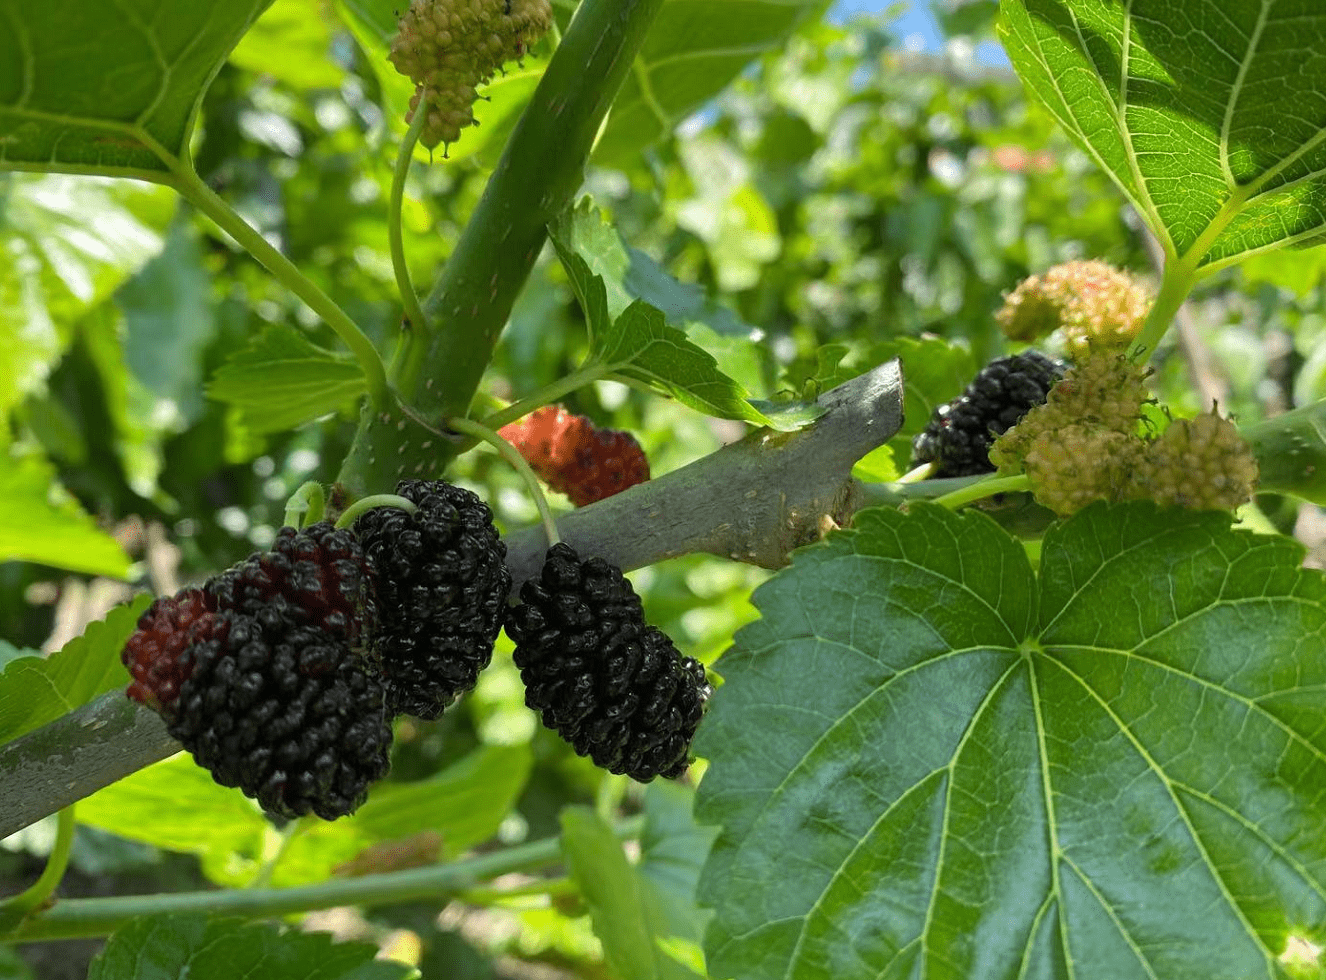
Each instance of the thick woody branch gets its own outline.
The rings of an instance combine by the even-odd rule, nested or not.
[[[627,570],[686,554],[704,552],[773,569],[784,565],[790,550],[817,539],[867,503],[863,488],[850,476],[854,462],[892,437],[902,424],[902,376],[895,360],[822,395],[820,402],[827,412],[811,426],[796,433],[776,433],[762,429],[685,467],[559,519],[561,537],[585,556],[597,555]],[[180,749],[156,714],[113,692],[0,748],[0,839]],[[548,543],[538,526],[508,535],[508,561],[516,586],[539,572]]]

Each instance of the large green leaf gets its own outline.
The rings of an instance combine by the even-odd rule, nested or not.
[[[21,656],[9,661],[0,679],[0,743],[6,742],[46,724],[108,691],[126,685],[129,679],[119,657],[125,642],[135,628],[138,618],[151,602],[151,595],[142,594],[129,603],[115,607],[104,620],[89,624],[86,631],[49,656]]]
[[[77,503],[56,483],[53,469],[47,461],[35,455],[17,456],[0,454],[0,498],[5,504],[0,510],[0,561],[23,560],[89,574],[123,578],[127,576],[130,562],[115,539],[99,529]]]
[[[361,368],[352,360],[318,347],[291,328],[271,327],[248,346],[234,355],[216,372],[208,389],[208,396],[237,406],[246,424],[253,432],[273,432],[291,428],[342,407],[365,392],[365,379]]]
[[[1246,980],[1283,976],[1275,960],[1293,934],[1321,944],[1326,925],[1326,579],[1299,567],[1303,549],[1288,539],[1230,530],[1227,514],[1166,511],[1140,503],[1091,507],[1046,534],[1037,581],[1020,543],[979,513],[956,515],[934,505],[860,512],[854,528],[807,549],[754,596],[763,618],[742,630],[717,668],[723,676],[696,748],[712,760],[699,792],[698,817],[723,826],[700,881],[701,900],[717,909],[705,942],[713,973],[743,978],[986,977]]]
[[[115,932],[91,964],[87,980],[231,980],[242,977],[260,977],[264,980],[396,980],[419,975],[409,966],[388,960],[374,960],[378,950],[374,944],[354,942],[337,943],[326,933],[303,933],[270,924],[259,924],[195,913],[150,915],[132,921]]]
[[[97,305],[163,247],[163,232],[175,209],[175,197],[168,189],[133,183],[54,175],[0,174],[0,339],[0,415],[10,410],[28,394],[39,388],[73,336],[73,321]],[[6,62],[0,55],[0,77]],[[4,145],[0,123],[0,155]]]
[[[638,157],[641,148],[669,133],[673,126],[715,96],[749,64],[764,53],[779,48],[799,24],[828,5],[822,0],[666,0],[634,65],[618,94],[607,126],[596,147],[596,160],[618,164]]]
[[[1212,270],[1249,254],[1287,244],[1307,245],[1326,239],[1326,6],[1298,0],[1004,0],[1001,38],[1019,74],[1075,139],[1110,174],[1138,208],[1170,254],[1192,269]]]
[[[200,3],[161,4],[158,0],[120,0],[114,4],[90,0],[55,0],[49,3],[0,0],[0,168],[35,169],[161,179],[187,154],[188,139],[202,94],[234,45],[271,0],[222,0]]]

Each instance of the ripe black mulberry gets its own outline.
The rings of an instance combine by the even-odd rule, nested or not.
[[[641,601],[619,569],[596,557],[584,561],[565,543],[549,549],[540,577],[521,586],[521,602],[510,612],[506,629],[516,643],[514,658],[526,687],[526,703],[579,754],[589,756],[597,766],[646,782],[657,776],[676,778],[689,766],[689,748],[711,690],[700,662],[681,655],[665,633],[645,621]]]
[[[989,459],[989,449],[997,437],[1012,427],[1034,407],[1045,402],[1051,388],[1067,369],[1067,364],[1032,350],[997,359],[986,366],[957,398],[937,408],[923,431],[915,437],[913,444],[912,467],[934,462],[933,477],[957,477],[993,472],[996,467]]]
[[[479,672],[490,662],[494,643],[504,620],[512,580],[505,566],[506,548],[492,524],[492,512],[474,493],[444,482],[412,480],[399,483],[395,492],[418,505],[414,515],[389,506],[368,511],[354,525],[375,580],[379,619],[373,647],[386,679],[389,711],[434,719],[460,694],[473,688]]]

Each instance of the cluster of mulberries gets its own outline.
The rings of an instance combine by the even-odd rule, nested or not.
[[[1163,504],[1198,509],[1234,509],[1249,500],[1256,487],[1258,468],[1252,449],[1239,435],[1233,423],[1212,411],[1194,419],[1173,421],[1158,438],[1151,436],[1142,421],[1142,406],[1148,399],[1144,369],[1121,355],[1098,351],[1079,361],[1053,389],[1046,404],[1038,407],[994,443],[989,457],[1001,472],[1025,471],[1037,501],[1061,515],[1072,514],[1094,500],[1151,499]]]
[[[369,510],[347,531],[322,521],[300,530],[282,528],[271,550],[250,557],[203,584],[155,601],[141,617],[121,656],[133,679],[126,694],[161,714],[169,731],[221,785],[238,787],[275,815],[290,818],[312,813],[329,820],[352,812],[365,800],[369,785],[387,773],[394,715],[436,718],[458,695],[473,688],[504,622],[517,642],[517,662],[527,683],[527,703],[579,751],[610,770],[643,780],[680,775],[709,690],[701,665],[681,656],[663,633],[645,622],[641,603],[619,570],[598,559],[582,563],[565,544],[551,550],[540,581],[524,585],[521,604],[508,611],[511,578],[489,508],[471,492],[440,481],[402,481],[395,491],[416,505],[413,514],[390,506]]]
[[[1150,309],[1152,297],[1129,274],[1098,260],[1070,262],[1054,266],[1042,275],[1025,278],[1007,298],[995,318],[1007,337],[1019,341],[1031,341],[1060,329],[1070,355],[1076,358],[1092,351],[1123,351],[1133,341]]]
[[[420,141],[428,147],[455,142],[462,129],[475,123],[472,111],[479,85],[486,84],[507,61],[520,59],[551,25],[552,17],[549,0],[414,0],[401,18],[389,57],[396,68],[417,84],[410,108],[411,118],[423,99],[429,103]]]
[[[559,406],[546,406],[500,429],[500,435],[518,450],[538,476],[553,490],[566,494],[575,506],[583,506],[608,497],[650,478],[649,463],[636,439],[626,432],[598,427],[587,417],[571,414]]]
[[[989,454],[991,446],[998,437],[1015,425],[1034,407],[1044,403],[1053,385],[1065,373],[1065,364],[1033,350],[993,361],[983,369],[960,396],[936,409],[926,427],[913,441],[912,466],[933,463],[932,476],[939,478],[975,475],[994,471]]]

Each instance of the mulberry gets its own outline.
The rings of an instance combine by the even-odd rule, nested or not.
[[[1066,427],[1075,425],[1095,427],[1131,436],[1136,435],[1142,406],[1149,396],[1145,382],[1146,370],[1143,366],[1131,363],[1125,356],[1099,351],[1076,363],[1051,390],[1045,404],[1034,407],[1012,428],[996,440],[989,453],[991,463],[1003,472],[1016,472],[1033,446],[1046,435],[1052,440]]]
[[[222,611],[202,618],[195,626],[180,665],[187,673],[166,728],[221,785],[239,788],[273,814],[289,818],[313,812],[327,821],[353,812],[366,798],[368,786],[387,773],[392,736],[381,683],[343,642],[314,627],[289,625],[283,630],[260,624],[257,618]]]
[[[1062,327],[1070,356],[1076,357],[1094,350],[1124,350],[1129,346],[1142,326],[1151,306],[1150,295],[1129,274],[1100,261],[1071,261],[1051,268],[1044,275],[1028,277],[1007,297],[996,318],[1005,334],[1012,339],[1030,341]]]
[[[506,548],[492,524],[491,510],[473,493],[441,481],[411,481],[399,482],[395,492],[418,505],[414,515],[395,508],[374,508],[359,518],[354,526],[372,571],[378,600],[379,624],[372,646],[385,677],[389,710],[426,719],[436,718],[458,695],[474,687],[479,672],[490,662],[494,642],[501,628],[512,583],[505,565]]]
[[[1257,461],[1250,445],[1240,437],[1234,424],[1211,411],[1190,420],[1175,420],[1147,449],[1145,462],[1139,474],[1139,481],[1147,496],[1162,504],[1198,509],[1233,510],[1248,501],[1255,490],[1259,473]]]
[[[125,693],[161,714],[169,732],[224,786],[238,787],[278,816],[293,817],[312,812],[328,820],[353,812],[366,796],[368,784],[387,773],[392,736],[383,684],[359,648],[373,631],[374,610],[368,566],[354,536],[323,522],[300,531],[283,527],[271,552],[256,554],[197,588],[155,601],[142,617],[121,654],[134,679]]]
[[[369,568],[362,548],[352,533],[323,520],[300,530],[287,526],[280,529],[270,551],[255,554],[204,584],[212,608],[236,611],[282,629],[288,624],[313,626],[353,645],[365,640],[372,631],[376,611]]]
[[[487,83],[506,61],[520,59],[553,22],[549,0],[413,0],[409,10],[401,17],[389,57],[396,69],[416,82],[416,90],[410,104],[411,118],[425,96],[430,102],[420,141],[428,147],[457,140],[462,129],[475,123],[472,111],[478,86]]]
[[[516,643],[514,658],[526,687],[526,703],[579,754],[589,756],[597,766],[646,782],[657,776],[676,778],[689,764],[689,748],[711,690],[699,661],[681,656],[667,635],[645,622],[641,602],[619,569],[596,557],[584,561],[565,543],[550,548],[539,578],[521,586],[521,603],[510,612],[506,629]]]
[[[1035,351],[997,359],[984,368],[959,397],[937,408],[923,431],[914,438],[912,466],[935,463],[934,477],[957,477],[991,472],[996,468],[990,461],[989,450],[995,439],[1017,423],[1034,407],[1044,403],[1053,385],[1065,372],[1067,365]]]
[[[571,414],[559,406],[544,406],[519,421],[501,428],[500,434],[517,448],[538,476],[555,491],[565,493],[576,506],[585,506],[650,479],[649,463],[637,440],[627,432],[598,428],[589,418]]]

